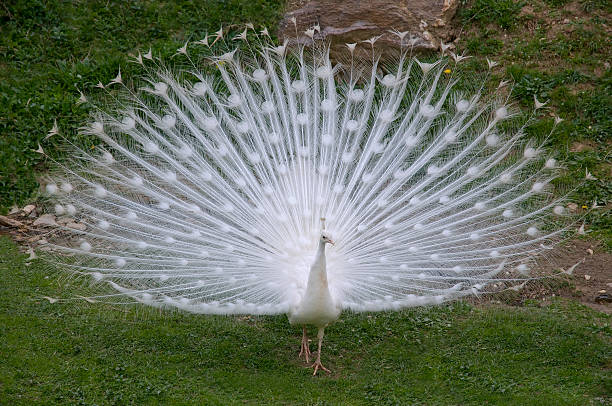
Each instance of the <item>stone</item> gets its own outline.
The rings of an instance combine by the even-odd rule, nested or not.
[[[57,226],[56,219],[55,221],[55,216],[51,214],[43,214],[33,222],[33,226]]]
[[[86,225],[82,223],[70,222],[66,224],[67,227],[78,230],[82,231],[86,230]]]
[[[34,210],[36,206],[32,204],[30,204],[23,207],[22,211],[27,215],[29,215]]]
[[[400,38],[389,31],[406,32],[410,33],[403,39],[403,45],[413,43],[415,49],[434,50],[440,48],[440,42],[450,43],[456,38],[450,23],[456,11],[459,0],[429,0],[401,1],[379,0],[362,1],[356,0],[290,0],[285,15],[279,26],[279,39],[295,40],[297,27],[298,38],[301,43],[310,41],[304,32],[318,24],[321,32],[314,32],[315,38],[325,38],[331,41],[331,49],[332,57],[341,55],[345,59],[349,54],[346,43],[358,43],[357,48],[367,51],[371,49],[369,44],[359,43],[374,37],[381,36],[376,42],[376,48],[397,48],[400,44]]]

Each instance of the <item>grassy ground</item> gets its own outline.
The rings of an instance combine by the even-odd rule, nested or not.
[[[0,238],[0,404],[223,404],[239,403],[316,404],[612,404],[610,318],[568,301],[541,308],[533,304],[518,308],[460,304],[388,314],[347,315],[327,333],[324,357],[334,374],[313,379],[295,358],[300,332],[289,327],[284,317],[234,318],[196,316],[179,313],[158,313],[140,307],[115,308],[89,303],[50,304],[41,296],[77,295],[79,291],[49,273],[49,269],[36,262],[28,266],[10,241]],[[0,1],[0,211],[37,199],[38,181],[49,164],[35,151],[40,144],[54,159],[68,158],[55,137],[45,138],[55,119],[63,135],[73,142],[90,142],[76,133],[88,115],[87,105],[76,105],[80,90],[90,95],[99,81],[106,83],[121,69],[127,78],[134,66],[127,62],[129,53],[150,48],[168,59],[187,39],[196,40],[226,24],[251,22],[274,27],[281,14],[281,1],[251,0],[158,2],[148,1]],[[548,143],[567,167],[566,178],[583,178],[586,169],[598,179],[586,181],[573,197],[577,214],[585,214],[589,231],[612,247],[611,124],[612,89],[609,0],[471,0],[462,2],[455,24],[463,29],[457,46],[475,57],[467,61],[475,72],[485,71],[487,57],[499,62],[489,85],[494,89],[502,78],[514,80],[513,94],[522,106],[529,109],[534,95],[550,103],[528,135],[539,138],[548,133],[555,113],[565,119]],[[605,207],[586,211],[594,202]]]
[[[9,405],[56,404],[201,404],[408,405],[484,405],[569,405],[612,404],[612,341],[611,317],[570,302],[556,302],[544,308],[534,304],[512,309],[502,306],[474,306],[463,303],[394,313],[346,314],[327,331],[323,359],[334,373],[313,378],[297,357],[301,332],[289,326],[286,317],[215,317],[156,311],[140,307],[118,308],[84,302],[51,304],[41,296],[74,296],[81,290],[65,280],[49,277],[49,270],[38,259],[26,266],[26,258],[9,239],[0,237],[0,403]]]

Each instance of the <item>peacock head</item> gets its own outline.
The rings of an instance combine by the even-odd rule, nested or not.
[[[322,232],[320,240],[321,243],[325,244],[329,243],[330,244],[335,245],[334,241],[332,239],[329,234],[324,231],[325,232]]]

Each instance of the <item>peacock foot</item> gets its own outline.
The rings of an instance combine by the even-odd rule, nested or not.
[[[307,364],[311,355],[311,354],[308,343],[308,341],[304,342],[302,342],[301,349],[301,350],[298,356],[300,358],[302,358],[303,355]]]
[[[322,364],[319,357],[317,357],[316,361],[309,367],[314,368],[313,376],[315,376],[317,373],[319,369],[320,369],[327,372],[327,373],[331,373],[331,371],[322,365]]]
[[[311,354],[309,347],[309,340],[308,340],[305,327],[303,329],[303,336],[301,344],[301,348],[300,352],[298,356],[301,359],[303,354],[304,355],[306,363],[310,362],[309,361],[309,356],[310,358]]]

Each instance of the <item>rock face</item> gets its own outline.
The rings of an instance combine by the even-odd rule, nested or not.
[[[332,53],[341,52],[346,54],[346,43],[358,43],[376,36],[382,35],[376,42],[376,47],[396,47],[400,45],[400,37],[389,32],[393,30],[410,33],[403,39],[403,45],[410,44],[417,49],[437,49],[441,41],[448,42],[455,38],[450,25],[450,21],[454,15],[458,4],[458,0],[417,0],[413,1],[403,0],[372,0],[368,1],[354,0],[290,0],[284,18],[279,25],[279,38],[295,39],[297,30],[299,41],[310,40],[303,34],[306,30],[318,24],[321,32],[314,33],[316,37],[324,37],[332,42]]]

